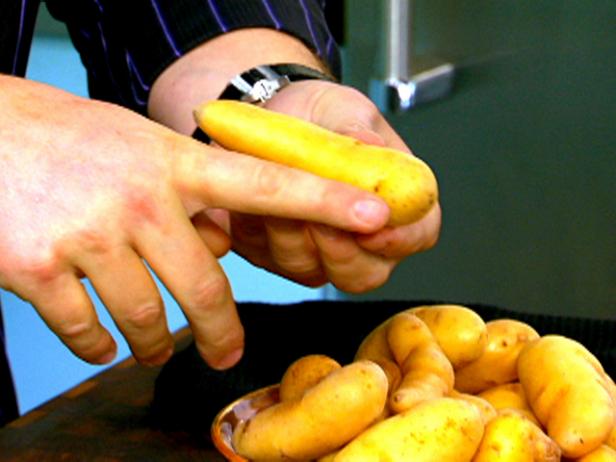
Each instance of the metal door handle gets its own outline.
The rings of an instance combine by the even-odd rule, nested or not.
[[[413,60],[412,13],[414,3],[410,0],[384,0],[385,9],[384,14],[384,31],[381,35],[384,39],[385,61],[384,75],[372,80],[370,86],[370,95],[372,99],[383,112],[396,112],[405,111],[417,105],[438,99],[450,93],[453,85],[454,67],[451,63],[441,61],[434,58],[428,59],[426,64],[422,65]]]

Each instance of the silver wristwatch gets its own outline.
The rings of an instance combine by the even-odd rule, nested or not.
[[[327,74],[306,66],[295,64],[274,64],[257,66],[234,77],[229,83],[218,99],[237,100],[249,103],[262,103],[268,100],[281,89],[293,82],[297,81],[314,79],[335,82],[334,78]],[[209,142],[207,135],[198,128],[193,134],[193,138],[205,142]]]
[[[289,84],[295,81],[315,79],[333,81],[335,80],[326,74],[309,67],[297,64],[278,64],[274,65],[266,65],[258,66],[240,74],[233,78],[218,99],[227,99],[238,100],[250,103],[264,102],[270,99],[275,93]]]

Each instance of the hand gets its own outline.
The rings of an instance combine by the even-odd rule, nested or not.
[[[384,227],[375,232],[350,232],[330,226],[285,219],[230,213],[230,227],[234,250],[253,263],[298,282],[310,286],[319,286],[329,281],[341,290],[353,293],[364,292],[375,288],[386,282],[396,265],[407,256],[430,248],[437,242],[441,221],[440,207],[438,203],[425,218],[414,224],[397,227]],[[319,81],[304,81],[291,84],[265,104],[268,109],[285,113],[310,121],[331,130],[351,136],[372,144],[385,145],[413,154],[371,102],[356,90],[340,85]]]
[[[147,364],[162,364],[171,355],[173,343],[166,324],[161,298],[145,263],[152,269],[185,311],[200,353],[213,367],[224,368],[233,365],[242,354],[243,333],[229,284],[216,258],[229,248],[228,235],[216,225],[218,208],[252,216],[268,215],[285,220],[318,223],[349,232],[369,234],[381,228],[388,218],[388,209],[382,201],[352,187],[234,153],[211,148],[118,106],[86,100],[43,85],[11,77],[0,76],[0,131],[2,142],[0,163],[0,286],[31,302],[48,325],[75,354],[92,363],[107,363],[117,350],[113,339],[98,321],[91,302],[79,279],[87,276],[129,344],[136,359]]]

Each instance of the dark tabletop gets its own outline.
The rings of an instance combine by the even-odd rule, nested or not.
[[[198,434],[180,430],[164,430],[151,411],[156,379],[162,369],[140,366],[131,358],[122,362],[23,416],[0,430],[0,461],[5,462],[85,461],[90,462],[134,461],[150,462],[163,461],[225,461],[210,444],[209,434]],[[176,335],[178,351],[185,347],[193,340],[185,328]]]

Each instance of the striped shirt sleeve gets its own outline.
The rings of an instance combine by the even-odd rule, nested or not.
[[[324,61],[335,75],[340,74],[340,59],[338,46],[328,26],[324,13],[322,0],[133,0],[122,2],[115,0],[81,0],[78,6],[57,0],[48,0],[47,5],[52,14],[66,23],[73,41],[88,72],[89,90],[92,97],[118,103],[145,114],[149,91],[154,81],[167,66],[192,49],[207,40],[230,31],[251,27],[266,27],[286,32],[300,39]]]
[[[0,72],[12,75],[25,75],[31,42],[37,14],[39,6],[39,1],[27,0],[0,0]]]

